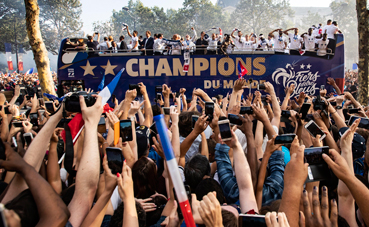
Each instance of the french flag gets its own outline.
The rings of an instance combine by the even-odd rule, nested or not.
[[[11,53],[11,44],[9,43],[5,43],[5,49],[6,55],[8,66],[8,70],[14,70],[13,65]]]
[[[119,81],[121,76],[125,69],[126,68],[122,68],[120,71],[113,79],[99,94],[102,98],[102,105],[104,106],[104,110],[107,109],[105,105],[110,98],[114,91]],[[84,127],[84,123],[81,112],[75,115],[75,116],[68,124],[68,125],[70,129],[71,135],[73,139],[73,145],[76,142]],[[64,141],[66,141],[65,135],[65,131],[66,130],[62,131],[61,135]]]
[[[239,75],[238,73],[238,78],[243,78],[245,74],[246,75],[248,72],[248,71],[239,60],[238,62],[238,71]]]
[[[26,75],[32,74],[34,70],[34,68],[32,68],[28,70],[25,74]]]

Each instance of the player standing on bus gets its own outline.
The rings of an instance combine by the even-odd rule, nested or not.
[[[269,34],[274,40],[274,44],[275,54],[283,54],[286,52],[284,52],[287,46],[286,38],[284,37],[283,36],[283,30],[281,29],[276,29],[269,33]],[[278,35],[274,35],[273,33],[278,31]]]
[[[284,31],[284,34],[288,35],[290,40],[290,45],[289,47],[291,56],[292,55],[300,55],[299,51],[301,50],[302,44],[303,39],[298,34],[298,28],[291,28]],[[288,31],[292,31],[290,30],[294,30],[294,34],[288,33]]]
[[[322,36],[323,35],[316,36],[313,32],[313,28],[309,28],[307,33],[304,33],[300,36],[303,38],[305,46],[305,54],[303,55],[310,56],[316,56],[315,49],[316,38],[321,38]]]
[[[245,38],[242,36],[242,32],[236,28],[232,31],[231,36],[231,37],[235,39],[234,44],[235,46],[234,51],[242,51],[244,47],[244,43],[246,42]],[[238,36],[234,36],[234,32],[237,31],[238,31]]]
[[[128,25],[126,26],[128,35],[131,37],[132,41],[131,47],[130,51],[138,51],[138,36],[137,38],[138,33],[135,29],[133,32],[133,33],[132,35],[129,31]]]

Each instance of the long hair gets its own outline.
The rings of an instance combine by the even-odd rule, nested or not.
[[[132,170],[132,176],[134,184],[134,197],[144,199],[150,197],[151,195],[155,194],[156,190],[157,173],[156,164],[148,159],[147,157],[142,157],[133,165]]]

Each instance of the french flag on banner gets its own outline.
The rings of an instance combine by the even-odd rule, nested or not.
[[[126,68],[122,68],[122,69],[113,79],[99,94],[102,98],[102,106],[103,104],[104,110],[108,109],[105,106],[105,105],[110,98],[114,91],[119,81],[121,76],[125,69]],[[75,115],[75,116],[68,124],[68,125],[70,129],[71,135],[73,139],[73,145],[76,142],[84,127],[84,123],[81,112]],[[61,134],[62,137],[65,142],[65,130],[63,130]]]
[[[11,53],[11,44],[9,43],[5,43],[5,49],[6,55],[8,66],[8,70],[14,70],[13,65]]]
[[[248,71],[239,60],[238,62],[238,71],[239,75],[238,73],[238,78],[243,78],[245,74],[246,75],[248,72]]]
[[[18,59],[18,69],[19,71],[23,71],[24,70],[23,65],[23,54],[25,53],[22,45],[21,44],[19,48]]]
[[[34,68],[32,68],[28,70],[25,74],[25,75],[32,74],[34,70]]]

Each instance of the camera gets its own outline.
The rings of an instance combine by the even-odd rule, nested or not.
[[[320,95],[318,95],[313,101],[313,106],[314,110],[319,110],[323,111],[325,110],[327,106],[324,100],[322,100]]]
[[[75,92],[73,93],[69,96],[65,98],[65,107],[66,111],[71,112],[81,112],[81,109],[79,100],[79,96],[83,96],[87,107],[93,106],[95,104],[96,100],[96,98],[84,91],[78,91],[80,92]]]

